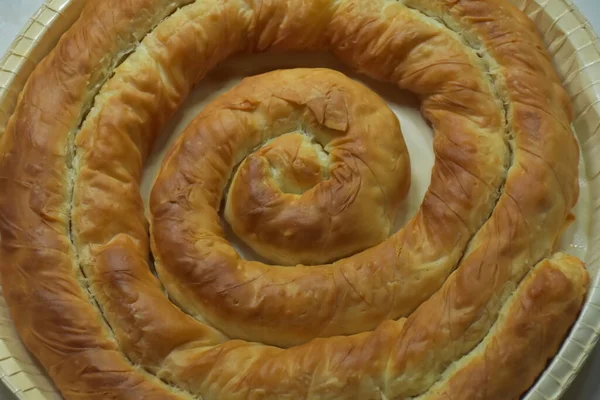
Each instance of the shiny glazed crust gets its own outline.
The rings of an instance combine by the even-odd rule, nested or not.
[[[578,147],[570,128],[570,104],[532,22],[506,1],[440,0],[340,0],[242,1],[90,0],[81,16],[31,76],[0,142],[0,270],[4,294],[20,336],[68,399],[203,398],[207,399],[308,398],[400,399],[405,398],[517,399],[532,383],[556,351],[582,305],[589,279],[581,261],[563,254],[550,254],[578,194],[577,177]],[[328,265],[286,267],[243,261],[223,238],[216,212],[224,192],[205,191],[202,151],[217,150],[195,138],[216,138],[240,120],[238,114],[211,126],[200,115],[166,158],[150,200],[152,245],[159,280],[150,272],[147,224],[139,191],[142,166],[160,129],[207,71],[236,52],[326,49],[358,70],[419,94],[423,114],[435,129],[435,163],[430,186],[419,212],[403,229],[378,245]],[[234,166],[212,166],[225,177]]]

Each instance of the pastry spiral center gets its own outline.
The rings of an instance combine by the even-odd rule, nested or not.
[[[307,131],[314,132],[314,139],[298,131],[273,137],[257,150],[245,157],[233,177],[227,196],[225,218],[239,238],[264,258],[283,265],[326,263],[355,253],[378,244],[388,237],[393,226],[399,204],[407,194],[410,182],[409,156],[397,119],[381,99],[366,88],[333,71],[321,70],[310,72],[303,70],[269,73],[255,78],[224,96],[233,98],[237,102],[247,101],[245,92],[248,87],[260,86],[277,78],[288,80],[271,94],[277,98],[286,98],[291,115],[278,115],[269,108],[258,113],[268,131],[279,124],[286,126],[300,122]],[[312,86],[317,84],[323,86],[316,93]],[[368,106],[365,99],[374,103]],[[271,134],[277,135],[276,127]]]
[[[364,303],[361,289],[344,265],[359,263],[366,265],[360,272],[372,276],[374,251],[384,253],[392,266],[396,241],[389,238],[399,206],[408,192],[411,177],[409,154],[396,116],[379,96],[364,86],[335,71],[317,68],[280,70],[244,79],[241,83],[206,106],[187,128],[165,159],[155,182],[150,201],[152,238],[156,269],[167,290],[174,290],[176,301],[192,314],[210,322],[232,337],[272,343],[283,346],[305,342],[317,334],[327,336],[362,331],[397,313],[396,306],[391,312],[389,301],[378,302],[401,284],[386,285],[375,302]],[[226,238],[220,214],[221,206],[226,220],[238,238],[274,266],[245,259]],[[175,289],[178,274],[186,274],[194,287],[193,291]],[[323,301],[339,303],[339,312],[320,312]],[[221,324],[223,312],[238,323]],[[295,297],[295,311],[288,302],[271,300]],[[343,263],[338,266],[326,265],[333,258]],[[343,293],[348,305],[336,300]],[[201,268],[208,274],[197,278]],[[262,317],[272,313],[282,318]],[[413,306],[401,301],[403,309]],[[259,325],[248,318],[260,319]],[[309,291],[302,288],[311,282]],[[197,293],[197,301],[189,301]]]
[[[399,128],[379,133],[390,137],[391,147],[384,157],[375,158],[362,140],[352,137],[353,129],[344,124],[333,136],[322,131],[316,141],[305,134],[296,132],[274,138],[243,161],[232,179],[225,208],[225,219],[243,242],[265,258],[284,265],[325,263],[352,254],[381,242],[387,238],[393,225],[398,204],[406,195],[410,180],[407,151]],[[381,179],[395,187],[381,188],[373,171],[379,170],[393,175],[392,179]],[[390,126],[395,128],[398,124],[390,113]],[[347,86],[356,90],[359,85]],[[260,79],[269,79],[270,73]],[[318,142],[327,143],[323,148]],[[379,168],[368,165],[377,163]],[[396,168],[400,162],[403,168]],[[347,145],[341,146],[340,141]]]
[[[329,154],[321,144],[300,132],[295,132],[276,138],[269,142],[267,146],[247,158],[240,168],[250,168],[250,164],[256,162],[268,165],[268,174],[267,179],[271,179],[282,193],[286,193],[300,195],[316,185],[320,182],[329,178],[329,171],[330,161]],[[234,180],[232,185],[238,184],[239,180]]]

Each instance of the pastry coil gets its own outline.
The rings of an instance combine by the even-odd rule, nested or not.
[[[551,253],[576,200],[578,147],[570,128],[570,104],[532,22],[506,1],[443,0],[367,1],[168,1],[162,0],[92,1],[46,59],[32,73],[0,142],[0,252],[2,285],[14,322],[24,343],[40,361],[66,398],[423,398],[514,399],[526,390],[556,351],[584,300],[588,279],[583,263],[572,256]],[[224,238],[217,212],[224,194],[230,195],[224,214],[241,237],[256,222],[237,219],[249,195],[244,182],[260,154],[282,146],[305,146],[306,137],[280,118],[268,122],[268,133],[247,128],[268,112],[300,115],[308,126],[315,119],[324,132],[310,132],[326,143],[331,130],[349,135],[371,114],[388,112],[377,97],[337,73],[324,70],[290,70],[249,79],[213,103],[193,121],[165,159],[150,199],[149,230],[139,190],[142,168],[158,133],[197,82],[223,59],[240,52],[324,50],[371,77],[391,82],[420,96],[422,113],[433,127],[435,161],[429,189],[417,214],[399,231],[384,239],[379,231],[347,248],[308,253],[309,245],[274,256],[284,266],[243,260]],[[383,171],[394,163],[400,173],[366,171],[360,178],[376,180],[379,211],[385,232],[408,183],[408,157],[397,126],[390,122],[385,135],[367,133],[370,142],[389,141],[366,151]],[[300,189],[304,194],[336,176],[330,170]],[[311,142],[301,160],[314,160],[322,150]],[[273,240],[258,239],[263,255],[273,254]],[[156,276],[150,270],[150,250],[155,260]],[[388,119],[378,115],[373,121],[384,125]],[[263,148],[243,160],[257,144]],[[356,108],[348,102],[358,92]]]

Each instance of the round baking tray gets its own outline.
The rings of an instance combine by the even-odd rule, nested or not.
[[[531,17],[538,27],[554,60],[555,65],[573,101],[574,113],[573,128],[581,145],[582,161],[582,198],[578,207],[578,234],[572,234],[565,245],[568,251],[583,258],[592,276],[592,285],[582,313],[557,355],[524,399],[529,400],[547,400],[560,398],[576,375],[597,341],[600,330],[600,187],[600,41],[585,18],[569,0],[511,0]],[[2,132],[15,106],[18,96],[34,67],[53,47],[61,35],[75,22],[86,0],[48,0],[28,22],[0,62],[0,132]],[[51,381],[21,343],[12,323],[0,288],[0,379],[19,399],[51,400],[62,398]]]

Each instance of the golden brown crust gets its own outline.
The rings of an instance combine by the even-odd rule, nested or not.
[[[200,320],[206,320],[233,337],[283,346],[302,343],[314,337],[354,333],[373,329],[383,320],[407,315],[439,288],[456,264],[473,234],[490,213],[503,180],[508,153],[505,141],[502,115],[486,76],[471,64],[473,56],[438,27],[423,26],[425,36],[433,37],[443,51],[421,55],[424,63],[433,64],[431,76],[442,76],[449,84],[468,88],[478,94],[462,106],[466,117],[444,109],[447,99],[436,94],[443,86],[420,89],[432,99],[423,105],[425,113],[435,114],[434,127],[439,131],[434,144],[437,160],[429,190],[419,212],[402,230],[380,245],[333,264],[289,269],[242,260],[230,244],[223,240],[219,218],[215,211],[222,195],[222,182],[230,176],[234,163],[221,164],[216,172],[211,149],[222,148],[220,159],[226,157],[230,148],[238,149],[242,146],[221,145],[221,138],[231,130],[238,130],[236,137],[245,137],[244,128],[254,114],[261,112],[261,107],[228,111],[215,123],[200,117],[189,126],[184,138],[171,151],[155,184],[151,199],[153,251],[158,271],[170,294],[182,308]],[[406,69],[406,76],[413,76],[423,68],[408,56],[417,50],[419,42],[408,42],[402,52],[394,52],[394,66]],[[385,30],[401,29],[409,23],[424,25],[404,8],[388,6],[394,13],[380,22]],[[347,20],[361,20],[371,7],[382,7],[383,3],[360,3],[359,9],[352,9],[352,3],[342,3],[353,10]],[[366,35],[354,39],[353,47],[359,56],[372,37]],[[450,57],[456,59],[461,69],[450,68],[439,60]],[[201,171],[208,171],[219,180],[206,181]],[[415,91],[422,85],[418,80],[404,86]],[[330,34],[341,30],[334,17]],[[193,42],[189,42],[185,52],[194,52]],[[194,240],[180,240],[193,232]],[[333,47],[351,48],[335,41]],[[186,32],[192,38],[201,32]],[[169,68],[184,68],[172,63]],[[385,46],[380,52],[391,52]],[[344,16],[345,8],[337,11]],[[282,103],[279,107],[292,107]],[[205,112],[218,108],[218,104]]]
[[[114,1],[90,3],[72,29],[63,36],[55,49],[33,72],[21,96],[15,112],[1,138],[2,155],[0,169],[3,191],[0,201],[2,278],[3,292],[10,307],[12,318],[24,342],[40,361],[66,397],[74,399],[137,398],[184,398],[156,379],[132,366],[118,348],[98,311],[91,303],[86,289],[80,285],[81,279],[68,236],[69,192],[69,133],[76,129],[85,108],[89,107],[95,87],[106,79],[111,64],[118,60],[119,54],[132,48],[138,35],[148,31],[177,5],[171,1],[134,0],[129,2]]]
[[[408,154],[397,119],[381,98],[363,86],[334,71],[323,69],[293,69],[273,72],[247,79],[218,100],[219,104],[207,108],[196,118],[206,120],[194,123],[194,127],[223,125],[216,146],[228,148],[228,153],[190,153],[190,157],[202,157],[203,165],[231,165],[243,159],[232,178],[224,209],[226,219],[240,239],[268,260],[285,265],[322,263],[342,258],[378,244],[388,237],[394,224],[397,211],[410,186],[410,166]],[[214,131],[199,128],[193,137],[186,135],[180,141],[208,142],[216,135]],[[215,182],[203,188],[207,197],[220,198],[224,182]],[[307,166],[320,175],[321,179],[313,175],[307,185],[297,185]],[[241,129],[227,130],[237,123]],[[226,182],[230,174],[218,176]],[[169,157],[175,157],[180,153],[176,149]],[[295,172],[293,177],[284,176],[290,171]],[[290,134],[298,129],[305,133]],[[310,136],[317,142],[313,146]]]
[[[410,320],[386,321],[373,332],[344,337],[318,339],[304,345],[284,350],[235,341],[231,341],[212,348],[200,348],[174,352],[167,358],[159,375],[194,393],[201,393],[211,398],[245,399],[254,396],[261,398],[354,398],[359,399],[412,398],[413,393],[424,393],[423,398],[438,398],[439,392],[457,393],[458,398],[471,399],[474,392],[481,389],[471,367],[481,375],[490,370],[478,364],[480,351],[476,349],[442,376],[427,376],[439,381],[429,392],[420,381],[429,371],[421,370],[405,375],[404,386],[389,390],[397,376],[388,367],[390,352],[399,345],[410,344],[411,350],[420,352],[420,363],[436,354],[426,354]],[[497,384],[490,384],[490,396],[507,395],[503,398],[516,398],[530,385],[573,321],[583,301],[588,281],[587,273],[581,263],[563,254],[549,260],[544,260],[535,267],[510,297],[501,311],[502,316],[484,340],[485,354],[490,355],[495,349],[485,344],[501,342],[522,345],[528,342],[547,340],[538,352],[530,352],[522,360],[529,360],[521,371],[526,373],[521,384],[513,384],[520,371],[516,367],[500,376]],[[510,355],[512,362],[523,355],[519,348],[503,347],[505,357]],[[461,398],[461,388],[451,387],[471,377],[474,385],[463,388],[466,396]],[[541,330],[523,330],[522,324],[540,322]],[[457,309],[447,312],[456,320],[462,319]],[[495,367],[501,360],[489,365],[493,374],[498,373]],[[452,342],[465,340],[457,335]],[[552,334],[544,335],[544,330],[553,330]],[[430,319],[430,325],[436,325],[436,319]],[[547,314],[538,312],[542,307]],[[407,362],[411,356],[404,354]],[[444,329],[443,322],[438,328]]]
[[[185,1],[149,0],[89,2],[80,18],[30,78],[1,141],[0,250],[2,288],[21,337],[67,398],[280,398],[402,398],[460,392],[473,398],[472,388],[490,377],[480,357],[512,366],[488,387],[490,398],[516,398],[542,369],[578,312],[588,281],[581,264],[562,254],[532,266],[549,255],[577,195],[577,145],[571,132],[569,103],[533,25],[506,1],[407,0],[401,3],[379,0],[197,1],[158,23]],[[434,127],[436,164],[421,210],[403,229],[379,245],[330,265],[289,268],[244,261],[223,238],[217,211],[225,185],[209,191],[203,161],[224,133],[237,130],[248,115],[244,103],[213,125],[199,117],[167,157],[151,198],[153,248],[159,274],[175,307],[148,268],[146,223],[138,189],[143,163],[160,128],[206,72],[224,58],[241,51],[311,50],[326,48],[351,65],[373,77],[389,81],[420,95],[423,114]],[[514,350],[538,341],[540,351],[528,353],[521,370],[514,366]],[[545,336],[521,327],[530,320],[555,331]],[[211,165],[218,177],[229,177],[233,165]],[[523,387],[509,381],[522,370]],[[117,60],[136,47],[116,70]],[[504,343],[500,353],[487,343]],[[173,391],[172,383],[189,393]],[[280,100],[284,110],[290,99]]]
[[[484,340],[469,355],[454,365],[436,385],[426,394],[417,398],[419,400],[441,399],[496,400],[518,399],[532,384],[551,358],[555,355],[584,301],[589,278],[582,262],[572,257],[560,255],[552,259],[543,261],[524,281],[513,298],[502,310],[498,321]]]

